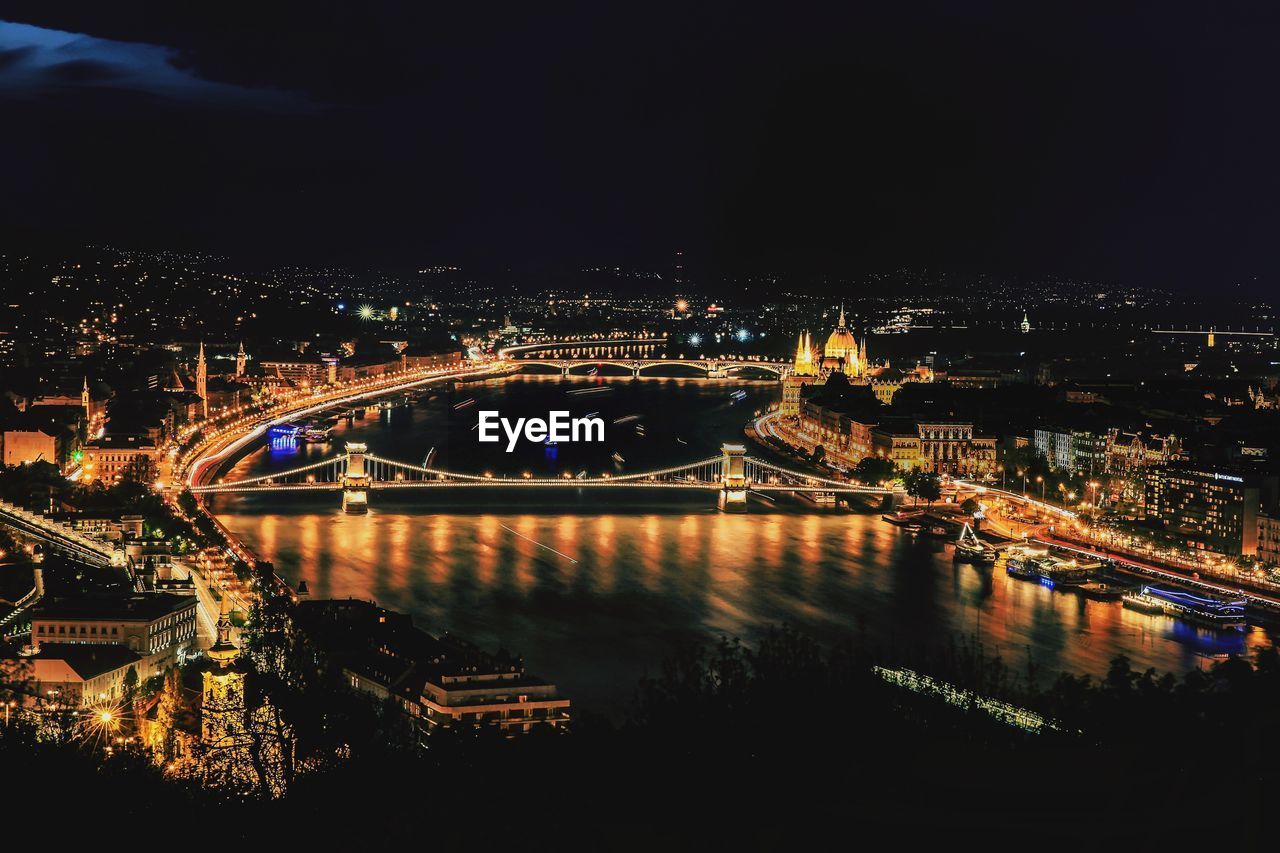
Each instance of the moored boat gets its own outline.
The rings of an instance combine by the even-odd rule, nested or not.
[[[1065,586],[1074,586],[1087,583],[1089,579],[1088,569],[1073,560],[1062,560],[1052,556],[1045,552],[1035,552],[1024,549],[1011,549],[1006,556],[1005,569],[1010,576],[1037,581],[1048,587]]]
[[[997,551],[981,541],[968,523],[965,523],[955,545],[954,557],[956,560],[983,563],[995,563],[997,556]]]
[[[1205,626],[1230,630],[1240,630],[1246,626],[1245,614],[1246,600],[1229,598],[1148,584],[1137,591],[1125,594],[1122,599],[1124,607],[1142,612],[1167,615]]]

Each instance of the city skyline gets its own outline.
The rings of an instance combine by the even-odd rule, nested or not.
[[[1270,102],[1280,13],[1265,4],[767,4],[730,2],[511,6],[394,2],[53,4],[16,0],[0,8],[0,157],[7,166],[0,222],[0,782],[15,804],[0,822],[9,849],[82,841],[181,851],[196,837],[231,848],[674,850],[985,847],[1159,850],[1265,847],[1280,761],[1273,700],[1280,692],[1280,256]]]

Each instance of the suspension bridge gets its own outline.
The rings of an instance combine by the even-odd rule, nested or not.
[[[369,452],[364,444],[349,442],[342,454],[293,469],[235,481],[191,485],[190,490],[196,494],[249,493],[340,490],[344,512],[366,512],[369,491],[385,489],[447,489],[454,488],[531,489],[639,489],[698,490],[718,493],[718,507],[726,512],[745,512],[748,492],[786,492],[880,496],[892,501],[895,490],[861,485],[791,470],[747,454],[744,445],[724,444],[718,456],[651,471],[625,474],[542,476],[495,477],[490,474],[461,473],[383,458]]]
[[[609,366],[630,371],[633,377],[641,377],[648,368],[663,366],[684,366],[702,370],[708,379],[729,378],[732,372],[753,369],[772,374],[780,379],[788,375],[793,367],[785,362],[729,357],[701,357],[694,358],[627,356],[619,354],[623,349],[652,348],[669,344],[665,338],[636,338],[595,341],[568,341],[521,345],[504,348],[499,353],[500,358],[521,366],[540,366],[559,370],[565,376],[587,369]],[[551,350],[569,348],[596,354],[587,356],[557,357],[547,355]]]
[[[791,368],[786,363],[742,360],[692,359],[665,358],[625,359],[606,358],[531,358],[513,359],[511,363],[523,366],[542,366],[560,370],[562,375],[567,376],[581,370],[609,366],[631,371],[633,377],[641,377],[643,371],[656,366],[686,366],[702,370],[708,379],[718,379],[729,378],[732,371],[753,369],[772,374],[780,379],[788,375]]]

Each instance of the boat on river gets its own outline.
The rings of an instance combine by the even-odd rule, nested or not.
[[[1245,614],[1246,600],[1242,598],[1231,598],[1147,584],[1138,591],[1125,594],[1121,600],[1124,607],[1142,612],[1167,615],[1200,625],[1225,630],[1242,630],[1246,624]]]
[[[1048,587],[1073,586],[1087,583],[1089,579],[1088,567],[1081,565],[1074,560],[1063,560],[1044,552],[1039,552],[1020,547],[1010,548],[1006,555],[1005,570],[1011,576],[1029,580],[1035,580]]]
[[[996,550],[980,540],[969,524],[965,523],[961,532],[955,544],[954,558],[959,561],[965,561],[979,563],[994,563],[997,558]]]

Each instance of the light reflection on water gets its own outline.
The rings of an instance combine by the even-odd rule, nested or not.
[[[717,513],[711,494],[533,494],[515,498],[479,491],[409,496],[375,491],[368,516],[343,515],[334,495],[219,499],[223,520],[290,580],[307,579],[313,597],[371,597],[389,608],[410,612],[426,630],[455,632],[489,648],[504,647],[524,655],[532,671],[557,682],[579,705],[616,714],[626,708],[637,679],[682,643],[724,634],[752,641],[770,624],[789,623],[828,643],[863,634],[873,646],[929,647],[974,633],[1021,671],[1030,658],[1045,681],[1061,670],[1101,675],[1114,655],[1128,654],[1136,666],[1179,672],[1269,642],[1263,630],[1217,635],[1178,622],[1059,592],[988,569],[956,564],[939,543],[909,538],[874,515],[805,513],[782,498],[774,510],[757,504],[747,516]],[[726,406],[723,383],[618,383],[612,395],[595,395],[591,408],[649,412],[646,437],[617,433],[608,447],[561,447],[555,464],[598,465],[617,446],[630,463],[700,458],[724,440],[735,440],[749,408]],[[477,470],[494,461],[440,425],[454,419],[447,398],[421,408],[340,427],[338,435],[359,438],[387,457],[419,461],[428,447],[445,445],[452,469]],[[516,379],[497,389],[529,411],[563,400],[560,382]],[[282,458],[265,449],[242,462],[232,477],[284,468],[337,451],[338,444]],[[748,406],[766,405],[777,385],[749,384]],[[508,462],[510,472],[545,455],[536,451]],[[570,556],[574,563],[533,543],[537,542]],[[683,421],[697,415],[698,435]],[[694,444],[676,446],[675,434]]]
[[[925,647],[973,632],[1021,668],[1030,656],[1046,678],[1061,670],[1102,674],[1112,656],[1125,652],[1137,666],[1179,671],[1204,664],[1204,655],[1236,652],[1267,641],[1263,631],[1232,635],[1201,631],[1181,623],[1056,591],[994,571],[956,564],[934,544],[909,539],[874,516],[725,515],[713,512],[543,515],[431,514],[376,507],[368,516],[350,516],[319,507],[314,513],[227,515],[223,519],[291,578],[306,577],[313,597],[371,597],[388,607],[413,613],[425,628],[454,631],[490,647],[504,646],[524,654],[531,667],[592,706],[617,711],[628,699],[636,679],[683,641],[725,634],[751,640],[769,624],[788,623],[831,642],[862,632],[882,646]],[[503,529],[503,525],[574,557],[573,564]]]

